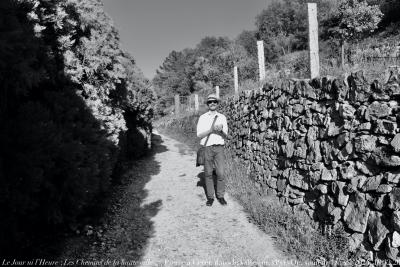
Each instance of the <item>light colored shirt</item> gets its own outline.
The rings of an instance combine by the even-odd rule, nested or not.
[[[227,136],[228,132],[228,128],[226,116],[216,111],[213,112],[209,111],[200,116],[197,125],[197,135],[198,137],[203,133],[207,131],[211,128],[214,117],[217,116],[214,126],[217,125],[222,125],[222,130]],[[206,145],[206,146],[217,145],[224,145],[224,140],[220,135],[213,133],[211,133]],[[200,142],[201,145],[204,145],[207,138],[207,136],[203,138],[202,138]]]

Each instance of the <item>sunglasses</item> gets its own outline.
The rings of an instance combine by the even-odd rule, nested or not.
[[[212,103],[217,104],[218,104],[218,101],[214,100],[210,100],[212,101],[208,101],[207,104],[214,104]]]

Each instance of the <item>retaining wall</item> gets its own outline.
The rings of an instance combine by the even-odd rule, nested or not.
[[[222,104],[222,109],[229,119],[231,140],[226,145],[232,150],[248,164],[259,185],[278,196],[296,209],[303,209],[314,219],[334,227],[343,225],[348,234],[351,251],[359,249],[369,252],[370,257],[383,256],[398,261],[400,241],[400,100],[400,78],[398,68],[393,68],[386,84],[382,85],[376,81],[368,83],[361,72],[352,73],[345,81],[329,77],[310,80],[287,80],[276,86],[267,85],[259,90],[243,92],[239,97],[230,98]]]

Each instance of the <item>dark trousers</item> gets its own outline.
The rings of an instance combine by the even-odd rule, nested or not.
[[[224,146],[219,145],[217,146],[207,146],[205,149],[205,165],[204,163],[205,180],[206,194],[207,198],[214,198],[214,188],[213,171],[214,165],[216,172],[217,176],[216,191],[216,198],[220,198],[224,197],[225,189],[225,165]]]

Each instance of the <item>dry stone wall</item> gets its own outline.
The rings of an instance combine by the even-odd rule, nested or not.
[[[328,77],[310,80],[287,80],[276,86],[267,85],[259,90],[243,92],[239,97],[231,98],[222,104],[223,112],[228,116],[231,137],[227,147],[232,150],[248,164],[255,175],[258,184],[275,194],[297,209],[304,209],[314,219],[334,227],[343,225],[349,235],[350,250],[362,249],[372,255],[380,254],[393,260],[399,260],[400,234],[400,87],[399,70],[396,68],[391,70],[389,80],[384,86],[375,81],[371,83],[367,82],[361,71],[353,73],[345,80]]]

